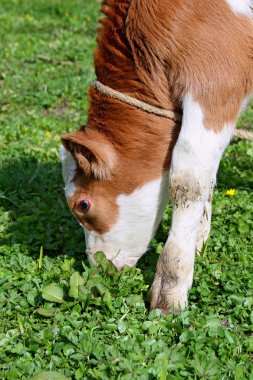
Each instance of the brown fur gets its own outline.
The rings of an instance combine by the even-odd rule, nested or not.
[[[234,122],[238,114],[242,100],[252,92],[253,82],[253,24],[247,17],[235,15],[225,1],[216,0],[212,1],[201,0],[195,1],[176,0],[172,1],[164,0],[138,0],[132,1],[128,16],[128,33],[138,58],[138,70],[142,73],[141,61],[150,69],[148,74],[157,83],[159,83],[158,89],[166,95],[171,92],[172,98],[180,102],[183,96],[190,92],[203,108],[206,115],[205,123],[207,127],[216,130],[223,128],[224,123]]]
[[[185,95],[190,92],[204,110],[206,127],[217,131],[223,128],[225,123],[234,121],[243,100],[250,92],[253,86],[253,62],[252,58],[253,36],[253,25],[245,16],[236,16],[225,2],[218,0],[211,1],[201,0],[188,1],[182,0],[105,0],[101,8],[107,17],[102,19],[98,37],[98,46],[95,53],[95,70],[98,79],[104,84],[154,105],[173,110],[178,110]],[[101,189],[104,198],[113,198],[114,205],[100,223],[90,224],[90,228],[100,232],[109,230],[117,214],[116,196],[123,193],[129,194],[138,187],[162,175],[169,167],[172,152],[180,127],[170,120],[149,114],[116,100],[104,96],[91,87],[90,92],[91,102],[87,126],[80,129],[91,136],[101,134],[101,138],[112,150],[117,158],[116,166],[110,167],[111,180],[107,175],[107,181],[101,181],[94,163],[89,166],[80,156],[80,143],[72,144],[70,148],[80,166],[84,169],[83,175],[79,170],[77,178],[79,188],[78,195],[87,187],[87,176],[93,174],[94,178],[90,178],[93,188]],[[73,142],[74,132],[69,139]],[[68,135],[63,139],[68,141]]]
[[[178,132],[174,123],[170,120],[146,113],[112,99],[107,98],[101,99],[101,94],[92,90],[93,94],[89,117],[91,122],[81,131],[84,135],[88,135],[95,140],[98,134],[102,135],[100,141],[106,139],[109,148],[117,158],[115,165],[110,172],[110,176],[102,181],[91,174],[90,169],[84,172],[78,171],[75,182],[78,190],[69,201],[70,206],[77,218],[81,221],[81,214],[76,214],[76,203],[82,194],[92,198],[97,206],[93,213],[96,217],[96,221],[84,222],[88,218],[83,214],[82,221],[87,227],[101,233],[108,231],[115,222],[118,214],[118,207],[115,199],[121,194],[130,194],[137,188],[152,180],[160,177],[169,167],[172,151]],[[78,162],[78,158],[76,155],[79,151],[80,144],[86,145],[85,138],[80,138],[80,131],[64,136],[64,140],[74,142],[76,137],[80,142],[71,147],[65,142],[65,146],[72,151]]]

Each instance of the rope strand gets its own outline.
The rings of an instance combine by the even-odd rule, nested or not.
[[[252,141],[253,141],[253,133],[247,130],[241,129],[236,129],[234,133],[234,137],[236,137],[247,140]]]
[[[150,113],[176,121],[182,121],[182,115],[171,110],[164,109],[159,107],[153,106],[149,104],[130,96],[113,89],[108,86],[104,85],[96,79],[93,83],[94,88],[102,94],[108,97],[113,98],[149,113]],[[253,141],[253,133],[247,130],[241,129],[237,129],[234,133],[234,137],[236,137],[247,140]]]
[[[154,106],[153,106],[135,98],[125,94],[113,89],[108,86],[104,85],[99,81],[95,80],[93,83],[94,88],[104,95],[115,99],[120,100],[120,101],[133,106],[142,110],[146,112],[154,114],[158,116],[164,117],[177,121],[179,121],[183,118],[180,114],[173,111]]]

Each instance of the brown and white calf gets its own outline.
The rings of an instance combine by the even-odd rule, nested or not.
[[[133,266],[145,252],[158,226],[169,197],[173,205],[173,216],[171,228],[164,250],[159,259],[156,274],[151,290],[151,308],[161,308],[165,313],[185,307],[187,303],[187,293],[192,284],[195,251],[207,240],[210,229],[212,193],[221,156],[233,134],[236,120],[253,89],[253,29],[251,0],[105,0],[101,8],[106,16],[101,22],[95,54],[95,69],[98,80],[104,85],[155,107],[182,113],[182,122],[177,122],[106,95],[91,86],[88,123],[78,131],[63,136],[60,156],[62,161],[66,195],[70,208],[85,231],[87,254],[92,257],[96,251],[104,251],[107,257],[120,269],[126,264]]]

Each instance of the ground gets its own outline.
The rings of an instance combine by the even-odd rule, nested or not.
[[[137,269],[126,268],[120,274],[99,254],[100,269],[88,265],[84,253],[84,238],[81,230],[71,215],[65,202],[58,153],[61,134],[78,129],[86,121],[87,99],[87,87],[94,78],[92,58],[95,41],[99,1],[75,0],[1,0],[0,15],[0,214],[0,379],[27,379],[33,376],[37,379],[160,379],[253,379],[252,366],[252,261],[253,197],[253,143],[234,139],[225,154],[220,167],[215,195],[211,236],[206,247],[196,259],[194,284],[189,296],[190,307],[176,316],[161,317],[158,311],[148,312],[147,290],[152,280],[158,256],[162,249],[171,220],[171,207],[167,207],[162,224],[152,244],[151,250],[141,261]],[[249,108],[239,122],[239,127],[252,127],[253,108]],[[53,371],[49,377],[45,374],[34,376],[42,371]]]

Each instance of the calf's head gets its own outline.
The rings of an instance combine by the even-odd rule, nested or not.
[[[143,143],[146,153],[130,144],[116,145],[101,132],[93,129],[85,128],[85,129],[63,136],[60,151],[65,187],[65,193],[70,209],[84,230],[87,254],[92,258],[97,251],[103,251],[119,270],[125,265],[133,266],[147,249],[161,219],[163,211],[167,201],[167,173],[164,167],[167,155],[168,145],[163,149],[160,144],[156,153],[156,143],[153,144],[154,151],[151,153],[152,148],[150,144]]]

